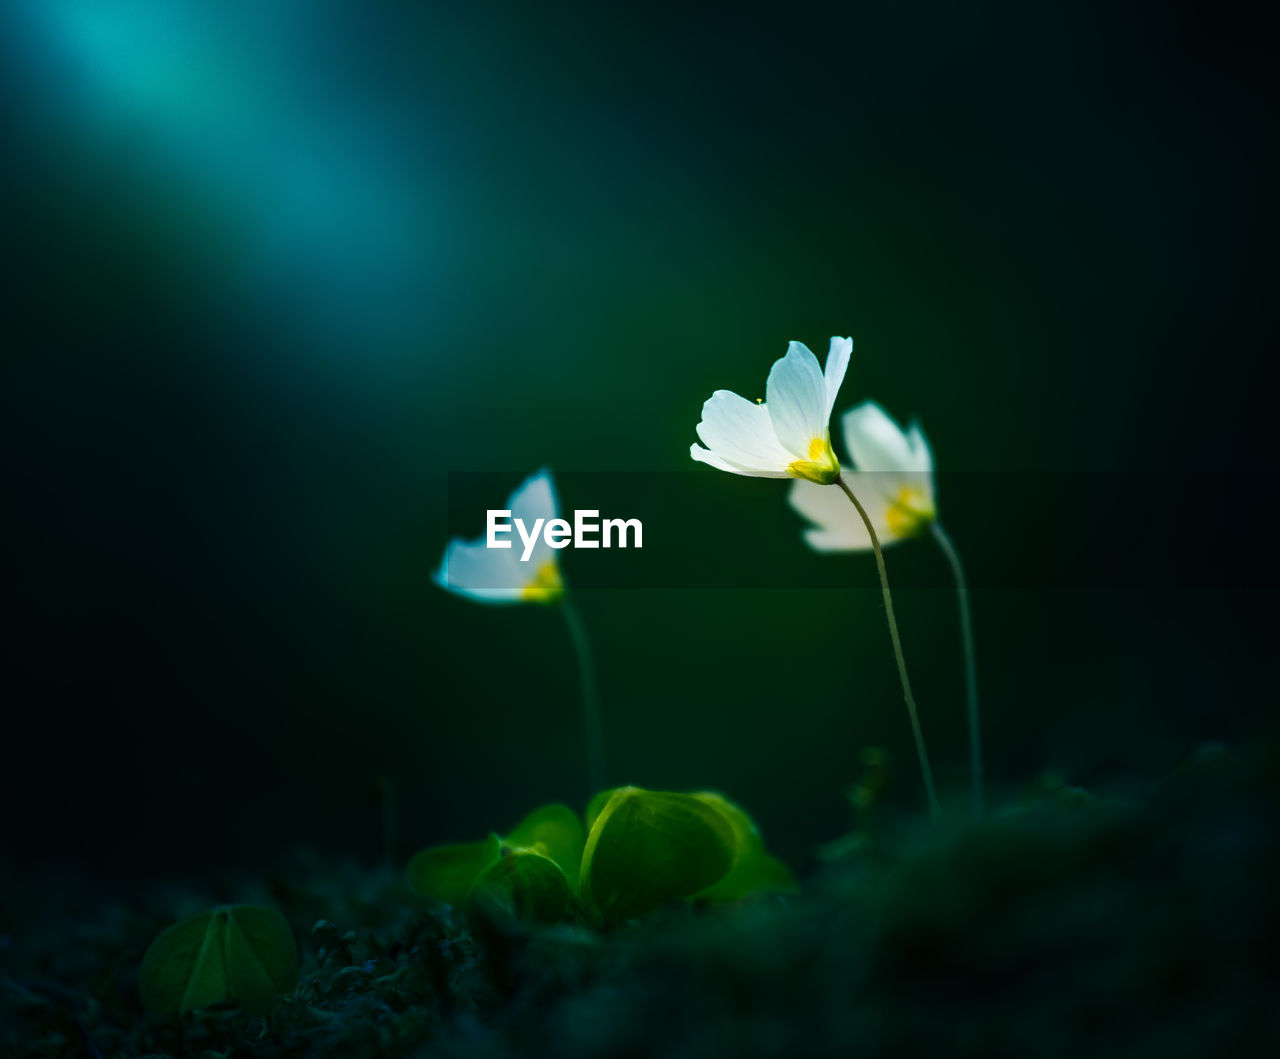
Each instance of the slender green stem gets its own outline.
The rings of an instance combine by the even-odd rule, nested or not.
[[[604,788],[605,764],[605,749],[594,667],[589,643],[581,616],[567,593],[560,599],[560,608],[565,617],[577,656],[582,697],[582,706],[588,778],[592,796]]]
[[[932,773],[915,702],[910,685],[898,630],[881,546],[873,524],[865,509],[841,476],[836,482],[856,508],[869,534],[880,578],[888,626],[903,692],[909,715],[920,765],[932,816],[935,822],[940,818],[941,811],[935,791]]]
[[[955,582],[966,669],[966,687],[971,775],[973,787],[973,810],[976,818],[981,818],[984,812],[984,791],[979,709],[976,670],[976,659],[968,588],[961,561],[952,541],[936,519],[931,526],[932,535],[951,565]]]

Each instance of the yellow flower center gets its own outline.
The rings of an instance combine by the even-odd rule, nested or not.
[[[898,538],[908,538],[920,535],[936,517],[936,510],[929,496],[921,487],[907,486],[901,488],[888,509],[886,517],[891,532]]]
[[[557,564],[554,559],[549,559],[541,565],[534,577],[522,590],[522,599],[527,602],[551,604],[557,602],[563,594],[564,588]]]
[[[839,478],[840,466],[828,438],[815,438],[810,442],[808,459],[793,461],[787,468],[787,473],[793,477],[807,480],[824,485],[833,483]]]

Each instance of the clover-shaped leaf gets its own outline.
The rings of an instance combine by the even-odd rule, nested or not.
[[[467,908],[470,913],[492,921],[513,918],[524,922],[548,924],[561,921],[568,911],[572,897],[569,882],[563,870],[551,859],[533,851],[503,846],[500,856],[481,873],[470,889]]]
[[[585,834],[582,823],[573,810],[561,804],[549,804],[533,811],[502,839],[503,846],[534,851],[549,859],[559,866],[573,889],[577,889],[585,840]]]
[[[174,1015],[231,1000],[253,1014],[265,1014],[296,985],[299,969],[297,947],[289,925],[279,913],[267,908],[243,905],[221,906],[171,926],[156,937],[143,957],[138,984],[144,1006],[158,1015]]]
[[[585,836],[579,817],[565,805],[553,804],[538,808],[521,820],[506,837],[491,835],[483,842],[432,847],[413,856],[406,871],[412,887],[427,898],[491,916],[504,912],[534,922],[550,922],[565,916],[577,887]]]
[[[589,835],[597,818],[619,788],[611,788],[599,792],[589,801],[585,815],[585,822],[586,830]]]
[[[795,886],[787,866],[768,854],[755,823],[744,810],[715,791],[699,791],[691,796],[720,812],[729,823],[734,833],[735,849],[731,868],[718,882],[697,894],[701,898],[718,901],[734,900],[756,892],[788,890]]]
[[[584,851],[581,884],[582,899],[604,925],[613,925],[640,915],[668,901],[693,896],[717,883],[733,867],[736,842],[732,825],[718,808],[692,795],[624,787],[611,791],[602,806],[598,795],[587,811],[592,823]]]
[[[500,856],[500,841],[497,835],[491,835],[483,842],[434,846],[420,852],[411,859],[407,868],[408,881],[417,892],[434,901],[461,906],[476,878]]]

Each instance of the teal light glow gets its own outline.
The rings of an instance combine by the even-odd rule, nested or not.
[[[226,284],[256,307],[267,306],[280,325],[301,327],[319,339],[394,345],[432,315],[432,284],[442,276],[441,174],[421,154],[422,127],[430,125],[430,100],[414,108],[413,145],[405,143],[407,123],[379,97],[365,57],[343,45],[348,28],[332,5],[275,0],[247,5],[206,5],[180,0],[31,0],[24,10],[29,43],[45,60],[28,66],[49,122],[65,124],[109,159],[85,175],[108,186],[158,185],[208,222],[231,247],[212,283]]]

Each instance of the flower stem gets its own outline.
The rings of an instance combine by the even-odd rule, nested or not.
[[[605,761],[605,751],[594,666],[589,642],[581,615],[567,593],[560,599],[560,608],[565,617],[574,646],[578,662],[581,691],[587,770],[591,796],[604,789]]]
[[[849,487],[843,477],[838,477],[835,482],[852,502],[862,519],[870,538],[880,578],[888,626],[904,696],[909,715],[920,765],[932,816],[935,822],[940,818],[941,810],[936,796],[932,773],[914,698],[911,690],[898,630],[881,546],[872,522],[863,506]]]
[[[975,651],[968,588],[961,561],[952,541],[936,519],[931,526],[932,535],[950,563],[955,581],[966,669],[966,686],[971,772],[973,788],[973,806],[975,818],[981,818],[984,812],[984,790]]]

